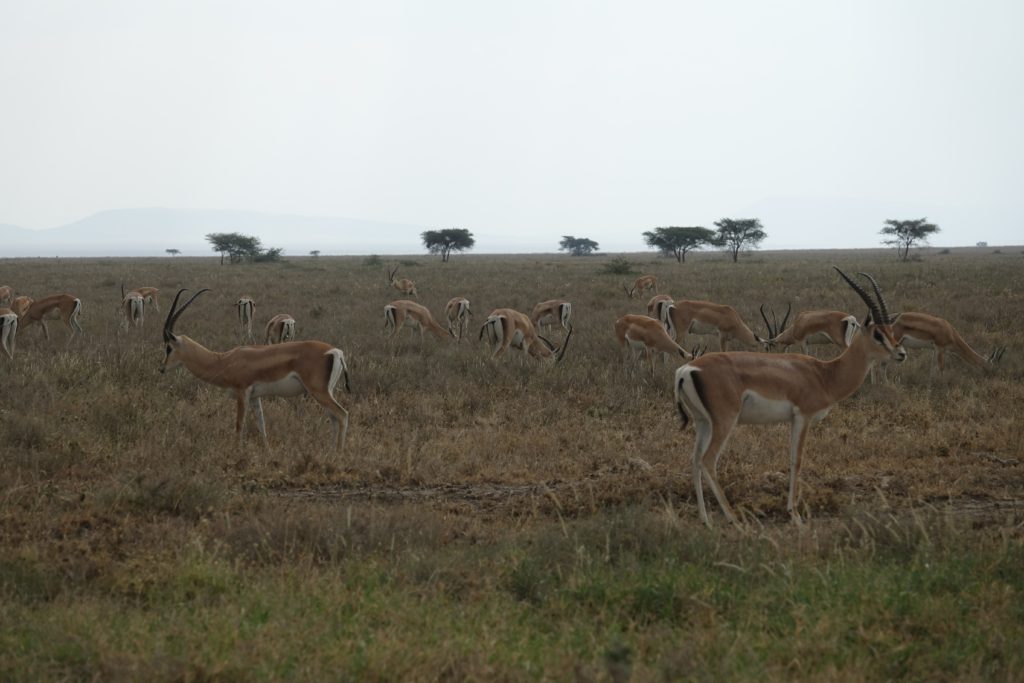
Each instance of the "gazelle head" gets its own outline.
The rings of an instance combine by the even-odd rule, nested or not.
[[[565,354],[568,344],[573,332],[573,327],[570,326],[567,334],[560,347],[555,347],[553,343],[545,337],[537,334],[537,338],[542,342],[543,346],[534,344],[529,347],[530,354],[536,357],[550,361],[556,364],[562,361]]]
[[[907,353],[901,344],[894,337],[891,325],[891,320],[884,297],[877,283],[871,275],[864,273],[857,273],[862,277],[866,278],[872,285],[876,297],[874,301],[865,289],[851,279],[837,267],[832,266],[868,306],[869,313],[862,328],[863,335],[868,341],[869,354],[877,359],[889,358],[899,363],[904,361],[907,357]]]
[[[169,369],[173,369],[181,365],[182,361],[178,353],[181,346],[181,338],[174,334],[173,328],[179,317],[198,296],[209,290],[205,288],[195,293],[188,301],[179,308],[177,306],[179,299],[186,289],[180,289],[177,293],[170,308],[163,330],[163,338],[165,345],[165,356],[159,370],[163,374]]]
[[[394,270],[388,271],[388,278],[389,284],[394,284],[395,280],[395,276],[397,273],[399,266],[395,266]]]
[[[760,340],[765,350],[769,350],[775,345],[778,338],[786,329],[791,310],[791,303],[788,304],[786,313],[781,324],[779,324],[773,306],[769,309],[771,313],[771,320],[770,322],[763,303],[760,307],[760,311],[766,326],[767,332],[767,339]]]
[[[631,299],[634,298],[635,286],[631,287],[627,287],[624,283],[623,285],[623,289],[627,295],[627,297]]]
[[[24,317],[34,301],[35,300],[28,296],[20,296],[15,298],[11,304],[11,309],[20,319]]]

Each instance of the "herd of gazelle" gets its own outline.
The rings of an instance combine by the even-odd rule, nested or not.
[[[710,525],[703,494],[705,480],[729,521],[740,523],[717,480],[717,465],[730,434],[738,423],[789,423],[791,428],[788,511],[797,522],[798,479],[804,443],[810,427],[828,414],[834,404],[858,390],[875,362],[890,360],[900,363],[908,356],[904,348],[934,347],[940,370],[944,368],[944,354],[948,351],[977,366],[998,362],[1006,348],[998,348],[985,358],[972,349],[946,320],[923,313],[890,314],[880,288],[870,275],[859,273],[873,287],[874,297],[839,269],[834,268],[869,308],[864,323],[841,311],[803,311],[788,328],[789,309],[781,322],[760,308],[769,336],[760,338],[740,318],[734,308],[706,301],[678,300],[657,292],[657,278],[645,274],[624,290],[631,299],[648,289],[656,293],[647,304],[648,315],[627,314],[615,321],[614,330],[620,346],[647,355],[653,371],[657,352],[688,361],[675,371],[675,402],[684,427],[692,420],[697,430],[691,468],[700,518]],[[295,341],[295,320],[287,314],[277,314],[266,324],[265,345],[242,345],[225,352],[211,351],[189,337],[173,333],[176,321],[205,289],[198,291],[179,307],[184,288],[177,292],[164,324],[165,355],[160,372],[182,366],[202,381],[234,391],[236,402],[236,431],[241,448],[245,419],[251,410],[266,448],[270,449],[261,400],[265,396],[291,397],[308,394],[323,406],[334,424],[334,449],[344,448],[350,415],[333,394],[340,380],[351,392],[344,352],[320,341]],[[512,346],[540,360],[561,361],[573,333],[571,302],[558,298],[536,304],[529,316],[510,308],[494,309],[480,328],[479,338],[487,341],[496,360]],[[12,359],[18,330],[38,321],[48,339],[44,317],[60,317],[75,336],[83,331],[78,322],[82,301],[65,293],[36,301],[26,296],[12,299],[11,287],[0,287],[0,301],[14,308],[0,308],[0,346]],[[385,326],[393,339],[404,325],[449,340],[462,341],[472,315],[468,299],[454,296],[445,307],[447,329],[438,324],[427,307],[410,300],[396,300],[384,306]],[[142,326],[145,304],[158,308],[156,288],[137,288],[126,293],[122,284],[123,326]],[[688,352],[680,343],[687,334],[718,334],[721,353]],[[255,303],[249,296],[236,301],[242,336],[252,341]],[[839,357],[825,361],[806,355],[810,344],[836,344],[841,350]],[[541,325],[559,324],[567,334],[559,347],[537,332]],[[417,296],[414,282],[395,278],[396,269],[388,273],[390,284],[404,294]],[[747,348],[782,349],[779,354],[746,351],[724,353],[732,340]],[[805,354],[784,353],[792,344],[801,344]]]

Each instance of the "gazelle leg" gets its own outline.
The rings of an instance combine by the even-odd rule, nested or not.
[[[936,347],[936,353],[937,363],[939,370],[940,375],[944,372],[945,366],[944,360],[945,358],[945,350]]]
[[[738,526],[739,522],[723,491],[717,481],[716,471],[718,458],[735,426],[737,415],[725,416],[711,424],[711,434],[708,444],[699,461],[700,470],[706,478],[719,504],[729,521]],[[710,523],[705,512],[702,518],[709,527]]]
[[[698,508],[701,520],[710,527],[710,524],[706,509],[703,493],[701,464],[704,453],[707,449],[711,434],[711,424],[698,418],[695,422],[696,433],[692,464],[693,479]]]
[[[321,391],[310,391],[310,395],[327,410],[333,422],[334,444],[333,452],[337,452],[339,448],[339,441],[341,450],[344,451],[349,423],[349,413],[334,397],[329,391],[319,390]]]
[[[790,457],[790,477],[787,510],[795,522],[800,523],[801,519],[796,508],[798,493],[798,480],[802,459],[802,452],[805,439],[810,423],[806,418],[799,414],[794,416],[791,426]]]
[[[43,331],[45,340],[49,340],[48,328],[44,319],[40,318],[39,322]]]
[[[267,451],[271,450],[267,434],[264,415],[262,405],[261,398],[250,398],[249,402],[249,406],[253,411],[257,421],[257,426],[262,438],[265,447]]]
[[[248,389],[236,391],[236,431],[238,438],[238,445],[241,450],[243,444],[243,426],[247,412],[248,396],[250,392]]]

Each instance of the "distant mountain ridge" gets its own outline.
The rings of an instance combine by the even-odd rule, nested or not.
[[[200,210],[157,208],[136,208],[103,211],[63,226],[41,230],[31,230],[0,223],[0,257],[53,256],[163,256],[168,248],[179,249],[183,255],[212,255],[204,235],[213,232],[239,232],[259,236],[265,246],[283,248],[286,254],[301,255],[315,249],[325,253],[358,254],[380,252],[416,252],[420,246],[419,234],[428,227],[337,217],[316,217],[231,210]]]

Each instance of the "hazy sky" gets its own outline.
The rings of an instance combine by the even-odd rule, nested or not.
[[[1024,243],[1024,39],[1024,1],[1012,1],[690,2],[429,1],[303,2],[0,0],[0,222],[36,229],[57,226],[105,209],[153,206],[205,209],[234,209],[361,218],[473,230],[482,246],[488,236],[522,231],[524,243],[552,250],[552,235],[589,236],[607,249],[642,249],[639,232],[662,225],[709,225],[718,218],[760,216],[772,238],[764,246],[871,246],[883,219],[927,216],[945,229],[936,244]]]

